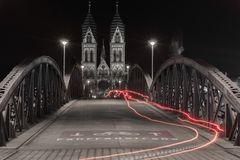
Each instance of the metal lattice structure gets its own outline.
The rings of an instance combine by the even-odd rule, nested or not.
[[[132,66],[129,72],[128,89],[142,93],[146,95],[150,95],[153,100],[163,105],[175,108],[190,113],[193,117],[220,124],[225,130],[224,136],[235,143],[235,145],[240,145],[240,88],[226,76],[215,67],[205,63],[199,62],[181,56],[177,56],[169,59],[162,65],[157,73],[153,82],[149,75],[146,75],[139,65]],[[37,123],[38,119],[62,106],[69,98],[74,99],[83,97],[84,85],[82,81],[82,71],[80,65],[75,65],[72,71],[67,91],[60,71],[55,61],[48,57],[44,56],[33,60],[27,60],[14,68],[0,84],[0,146],[5,145],[7,141],[15,137],[18,133],[28,128],[29,124]]]
[[[82,65],[76,64],[73,69],[71,73],[69,82],[68,87],[68,95],[69,95],[71,99],[75,99],[83,97],[84,93],[83,92],[83,87],[84,87],[81,66]]]
[[[146,95],[149,95],[150,92],[149,91],[152,80],[149,74],[145,74],[143,70],[139,65],[136,64],[134,65],[130,68],[129,75],[128,85],[128,89],[142,93]]]
[[[46,114],[48,114],[57,109],[67,101],[66,88],[61,74],[59,68],[54,60],[49,57],[44,56],[33,60],[32,59],[27,60],[13,68],[13,69],[0,84],[0,146],[5,145],[8,140],[16,137],[17,133],[27,129],[29,125],[37,122],[39,118],[43,117]]]
[[[224,128],[225,132],[224,136],[231,141],[234,141],[235,145],[240,145],[240,90],[234,82],[233,82],[226,76],[216,68],[210,65],[203,63],[194,61],[188,58],[180,56],[176,56],[169,59],[162,65],[157,73],[155,78],[151,86],[151,94],[154,100],[160,104],[178,109],[189,113],[195,117],[212,122],[220,124]]]

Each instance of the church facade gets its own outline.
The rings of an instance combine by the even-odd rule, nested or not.
[[[112,89],[121,89],[126,87],[128,70],[125,63],[125,44],[126,46],[125,37],[125,27],[122,21],[118,11],[118,2],[116,2],[116,12],[111,23],[110,28],[110,34],[109,32],[110,38],[109,45],[110,49],[109,58],[110,63],[107,63],[106,58],[105,45],[103,40],[102,46],[100,51],[97,50],[98,46],[97,35],[97,29],[96,24],[93,17],[91,13],[91,4],[89,1],[89,8],[88,13],[82,25],[82,59],[81,63],[82,73],[82,79],[84,91],[84,95],[89,98],[94,97],[102,97],[107,90]],[[98,53],[101,53],[99,61],[98,59]]]

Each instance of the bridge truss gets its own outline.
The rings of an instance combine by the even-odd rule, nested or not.
[[[44,56],[36,59],[31,59],[27,60],[13,68],[13,69],[0,84],[0,146],[5,145],[8,140],[16,137],[17,133],[22,131],[28,128],[29,124],[35,123],[42,117],[46,114],[48,114],[55,110],[67,101],[68,99],[64,82],[61,74],[59,68],[54,60],[49,57]]]
[[[144,73],[140,66],[136,65],[132,66],[129,73],[128,89],[140,92],[146,95],[150,95],[152,99],[162,105],[175,108],[189,113],[196,118],[219,124],[224,128],[225,132],[223,136],[231,141],[234,141],[235,145],[240,145],[240,89],[232,81],[216,68],[203,62],[197,62],[181,56],[177,56],[169,59],[160,67],[153,81],[150,76]],[[60,71],[55,61],[48,57],[43,56],[34,60],[28,60],[15,67],[0,84],[0,146],[5,145],[8,140],[14,138],[18,133],[28,128],[29,124],[33,124],[46,114],[50,113],[63,104],[67,102],[69,98],[73,99],[78,98],[83,96],[83,88],[81,67],[77,65],[73,68],[70,79],[67,91]]]
[[[176,56],[169,59],[161,66],[156,75],[150,89],[153,100],[157,102],[162,105],[170,107],[184,111],[189,113],[196,118],[219,124],[223,127],[225,132],[223,136],[229,140],[234,142],[235,145],[240,145],[240,90],[238,86],[234,83],[226,76],[216,68],[212,66],[202,62],[197,62],[185,57],[180,56]]]

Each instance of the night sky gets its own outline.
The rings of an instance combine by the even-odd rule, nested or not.
[[[151,51],[147,41],[152,38],[158,39],[158,45],[155,50],[155,70],[169,57],[168,50],[168,46],[172,36],[180,30],[183,32],[183,40],[185,51],[182,55],[196,59],[201,59],[216,66],[223,72],[227,72],[230,77],[236,77],[240,75],[240,0],[175,0],[119,0],[119,11],[122,19],[126,26],[126,59],[127,63],[132,64],[137,63],[141,65],[146,72],[150,72],[151,62]],[[67,0],[63,1],[57,0],[2,0],[0,3],[0,37],[1,41],[0,46],[1,61],[0,66],[0,80],[16,65],[29,56],[36,57],[42,55],[47,55],[52,57],[58,62],[61,68],[62,56],[62,47],[59,42],[59,39],[66,38],[70,40],[70,45],[66,48],[67,60],[67,70],[70,71],[73,64],[77,61],[81,61],[81,25],[87,13],[88,7],[88,0]],[[105,39],[107,52],[107,56],[110,53],[108,47],[110,24],[115,12],[115,0],[92,0],[92,12],[96,22],[98,30],[98,36],[99,48],[103,39]]]

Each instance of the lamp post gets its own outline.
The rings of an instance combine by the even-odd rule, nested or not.
[[[130,65],[126,65],[127,71],[127,83],[128,85],[129,77],[129,73]]]
[[[85,83],[83,83],[84,82],[83,77],[83,73],[84,65],[81,65],[81,78],[82,78],[83,89],[85,92]]]
[[[119,89],[121,89],[121,85],[122,81],[120,79],[119,81]]]
[[[85,65],[81,65],[81,70],[83,73],[84,66]]]
[[[90,80],[87,80],[87,97],[90,98]]]
[[[63,77],[65,77],[65,50],[66,46],[68,43],[68,41],[66,40],[61,40],[61,44],[63,45]]]
[[[152,58],[151,71],[152,81],[154,77],[153,73],[154,71],[153,67],[155,65],[153,64],[154,58],[154,46],[155,46],[157,42],[154,40],[150,40],[149,43],[151,45],[152,53]]]
[[[81,70],[82,74],[81,72],[82,76],[82,82],[83,80],[83,73],[84,65],[81,65]]]

